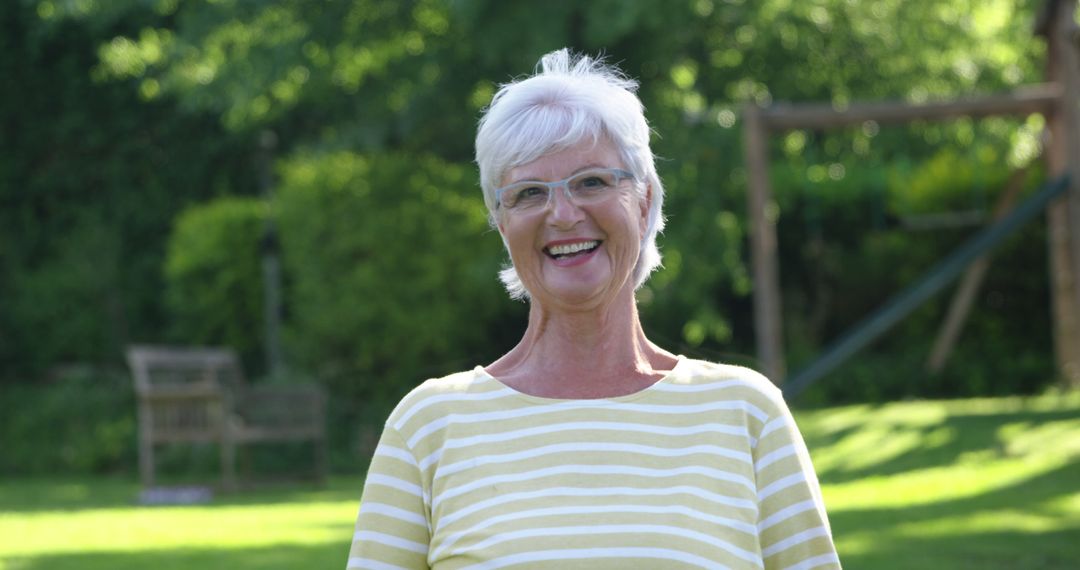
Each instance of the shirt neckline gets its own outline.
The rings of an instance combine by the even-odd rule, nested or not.
[[[517,397],[537,403],[555,404],[560,403],[615,403],[635,400],[654,392],[656,387],[668,383],[677,376],[681,368],[687,360],[683,355],[677,354],[674,366],[655,382],[637,391],[619,396],[595,398],[554,398],[527,394],[508,385],[498,378],[491,374],[481,365],[477,365],[474,369],[476,374],[496,383],[504,390],[511,392]]]

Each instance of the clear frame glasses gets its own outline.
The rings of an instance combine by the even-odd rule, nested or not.
[[[551,182],[529,181],[520,181],[495,190],[496,206],[512,213],[525,213],[542,211],[551,203],[553,194],[562,187],[568,199],[576,205],[585,205],[597,203],[609,197],[622,181],[627,180],[636,181],[636,177],[630,172],[622,169],[609,168],[588,169],[565,179]]]

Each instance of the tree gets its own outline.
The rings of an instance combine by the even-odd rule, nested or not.
[[[15,2],[0,10],[0,70],[8,87],[0,95],[0,120],[4,134],[0,139],[0,299],[0,368],[4,377],[33,380],[55,365],[73,362],[119,363],[125,342],[163,340],[166,330],[161,296],[164,243],[174,215],[185,205],[217,194],[250,192],[246,143],[243,137],[222,131],[215,118],[204,112],[179,113],[174,99],[140,100],[130,81],[100,81],[92,78],[98,44],[108,38],[129,33],[148,24],[144,14],[132,13],[103,22],[41,19],[44,3]]]
[[[749,353],[749,282],[743,256],[745,178],[743,174],[737,112],[742,102],[827,101],[840,106],[861,99],[901,98],[915,101],[1003,89],[1038,79],[1041,45],[1030,36],[1034,0],[986,2],[926,0],[855,2],[845,0],[663,3],[635,1],[513,3],[493,1],[381,0],[323,3],[297,1],[186,3],[121,0],[95,4],[38,2],[35,7],[48,26],[74,25],[94,32],[100,47],[94,76],[136,92],[145,107],[175,104],[187,116],[214,115],[229,139],[242,140],[261,129],[274,129],[282,141],[282,159],[294,169],[304,162],[330,170],[318,175],[331,180],[338,163],[320,158],[348,150],[365,156],[438,157],[447,169],[464,168],[471,157],[475,120],[498,84],[529,69],[543,52],[567,45],[591,53],[604,52],[641,83],[641,95],[658,136],[654,145],[669,195],[666,209],[671,220],[662,242],[667,264],[640,296],[649,332],[676,349]],[[787,161],[776,166],[781,217],[846,228],[838,243],[852,243],[862,228],[840,225],[859,210],[821,211],[802,195],[827,180],[876,180],[901,158],[914,166],[948,149],[970,154],[975,140],[992,144],[999,156],[1017,155],[1016,148],[1031,143],[1034,131],[1018,122],[962,122],[882,130],[873,125],[838,133],[794,132],[772,149]],[[817,258],[795,248],[784,257],[786,283],[814,281]],[[785,294],[798,303],[802,291],[788,286]],[[883,181],[887,193],[907,182]],[[409,298],[408,284],[393,292]],[[798,244],[797,232],[780,238]],[[379,224],[377,212],[364,219]]]

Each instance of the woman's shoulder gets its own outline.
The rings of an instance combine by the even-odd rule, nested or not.
[[[740,365],[721,363],[698,359],[682,357],[682,362],[679,368],[684,372],[681,376],[696,383],[719,382],[737,382],[753,388],[764,390],[773,390],[777,387],[762,374],[750,368]]]
[[[745,400],[749,402],[770,407],[783,404],[783,396],[781,390],[764,375],[748,367],[688,358],[683,358],[677,369],[678,373],[672,379],[672,385],[693,386],[695,390],[715,389],[722,391],[728,398]]]
[[[425,380],[414,388],[402,398],[388,418],[388,424],[399,425],[418,415],[445,415],[448,411],[446,407],[473,401],[484,401],[505,392],[500,384],[478,366],[472,369]]]

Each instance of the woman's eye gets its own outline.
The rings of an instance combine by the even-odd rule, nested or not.
[[[600,177],[592,176],[586,178],[581,181],[580,186],[584,188],[600,188],[605,187],[609,185],[607,181]]]
[[[543,188],[533,186],[535,187],[528,187],[521,190],[518,194],[518,199],[525,199],[538,197],[543,196],[545,192]]]

